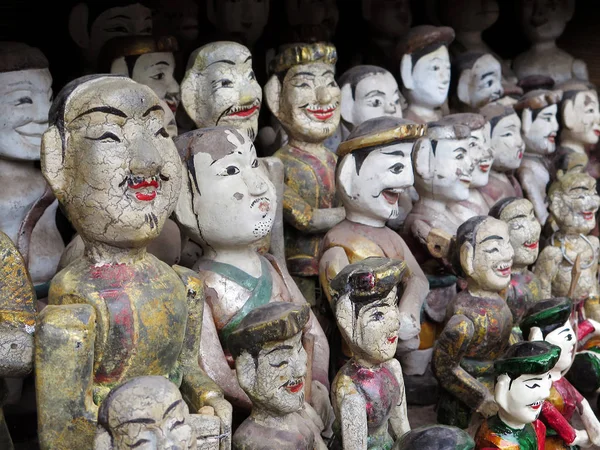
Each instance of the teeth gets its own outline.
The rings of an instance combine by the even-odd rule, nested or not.
[[[534,407],[538,406],[542,404],[542,401],[539,401],[535,402],[529,405],[530,407]]]
[[[507,269],[511,267],[511,264],[507,263],[504,263],[497,266],[498,271],[499,270],[503,270]]]

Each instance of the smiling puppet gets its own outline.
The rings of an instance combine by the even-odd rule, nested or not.
[[[504,299],[499,293],[509,285],[514,253],[510,240],[507,224],[491,217],[475,216],[460,226],[457,233],[455,253],[467,281],[467,288],[459,293],[448,305],[445,326],[434,347],[433,360],[433,369],[442,389],[438,404],[438,422],[467,429],[473,411],[489,417],[497,412],[497,406],[493,396],[493,363],[507,348],[513,324],[511,312]]]
[[[399,362],[394,358],[398,342],[398,323],[400,319],[398,308],[398,287],[407,270],[406,264],[402,261],[376,257],[369,257],[360,262],[346,266],[332,282],[333,299],[332,305],[338,326],[344,339],[352,351],[352,358],[339,370],[332,384],[332,397],[336,418],[334,424],[335,440],[332,448],[390,449],[394,441],[410,429],[407,414],[407,408],[402,370]]]
[[[498,414],[485,420],[479,428],[475,438],[477,450],[495,449],[528,450],[538,450],[546,448],[559,448],[545,446],[546,428],[542,422],[538,420],[544,401],[550,394],[550,388],[552,384],[551,371],[561,356],[561,348],[546,342],[520,342],[510,347],[502,357],[495,361],[494,366],[496,377],[495,398],[499,408]]]
[[[308,304],[302,305],[278,302],[266,304],[251,311],[240,323],[238,327],[229,337],[227,343],[230,352],[235,361],[236,374],[240,385],[252,401],[252,411],[250,417],[243,422],[236,431],[233,438],[233,450],[255,450],[264,449],[267,442],[269,447],[284,450],[325,450],[327,447],[320,435],[323,425],[316,413],[305,401],[305,387],[307,372],[307,354],[303,347],[302,332],[310,317],[310,308]]]

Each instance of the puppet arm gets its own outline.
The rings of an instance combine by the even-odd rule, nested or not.
[[[541,298],[550,298],[552,290],[552,282],[559,269],[560,262],[562,261],[563,257],[560,249],[552,246],[547,246],[540,254],[534,268],[534,273],[540,281],[541,287]]]
[[[445,326],[435,345],[433,353],[433,367],[434,373],[441,386],[471,408],[487,417],[491,416],[497,412],[497,407],[492,394],[488,388],[463,369],[460,364],[469,348],[475,332],[473,323],[466,316],[458,314],[452,317]]]
[[[345,209],[342,207],[318,209],[312,207],[295,191],[286,185],[284,189],[283,202],[283,213],[284,221],[300,231],[308,233],[317,233],[327,231],[345,218]]]
[[[338,416],[340,421],[342,442],[342,448],[345,450],[362,450],[367,449],[367,441],[368,435],[366,407],[365,400],[356,389],[353,382],[349,377],[342,375],[334,381],[334,387],[333,398],[338,407]]]
[[[410,426],[407,414],[407,405],[402,370],[400,363],[396,359],[392,359],[386,364],[395,376],[400,387],[400,395],[398,404],[392,409],[389,421],[392,437],[396,440],[411,429]]]

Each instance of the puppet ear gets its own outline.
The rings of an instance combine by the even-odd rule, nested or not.
[[[474,249],[470,242],[465,242],[460,249],[460,263],[463,270],[468,278],[474,274],[474,267],[473,263],[474,255]]]
[[[41,151],[41,169],[44,176],[58,200],[62,202],[65,200],[65,195],[67,190],[64,166],[63,149],[63,142],[59,131],[56,126],[51,126],[44,134],[42,138]]]
[[[89,9],[87,4],[82,2],[75,5],[70,12],[69,21],[69,33],[74,42],[81,48],[87,49],[90,44],[90,38],[88,30],[88,25]]]
[[[414,81],[412,73],[413,68],[412,65],[412,56],[409,54],[404,54],[401,60],[400,69],[401,79],[403,84],[406,89],[410,90],[414,89]]]
[[[426,180],[432,179],[434,175],[433,170],[433,152],[431,142],[428,138],[414,146],[413,153],[413,163],[414,171],[421,179]]]
[[[569,100],[564,101],[563,112],[562,116],[563,118],[563,126],[568,129],[574,130],[577,125],[578,121],[577,121],[575,109],[574,104],[574,100]]]
[[[94,441],[94,450],[113,450],[112,439],[108,431],[104,427],[98,426]]]
[[[253,390],[256,382],[256,367],[252,356],[248,351],[243,351],[235,360],[236,373],[239,384],[242,389],[247,392]]]
[[[193,195],[192,190],[195,190],[194,182],[185,164],[181,164],[182,176],[181,190],[174,212],[175,219],[181,227],[186,235],[195,240],[196,236],[200,235],[196,218],[193,206]]]
[[[341,87],[341,116],[344,121],[350,124],[354,125],[353,110],[355,100],[353,97],[352,88],[349,82]]]
[[[125,61],[125,57],[120,57],[112,61],[110,72],[112,74],[116,74],[125,76],[130,77],[134,74],[129,74],[129,70]]]
[[[528,339],[530,341],[544,341],[543,333],[539,327],[532,327],[529,334]]]
[[[188,69],[180,87],[181,97],[181,102],[187,114],[197,126],[201,126],[198,122],[199,118],[196,109],[196,98],[198,85],[197,81],[199,76],[197,72],[193,68]]]
[[[531,127],[533,121],[532,117],[532,113],[531,109],[527,108],[524,108],[523,110],[521,119],[522,123],[522,130],[524,135],[528,134],[529,131]]]
[[[510,378],[507,374],[503,374],[497,377],[495,386],[494,395],[496,401],[499,407],[504,410],[508,410],[508,401],[507,403],[509,388],[510,390]]]
[[[461,72],[457,86],[457,96],[460,101],[465,104],[469,105],[470,103],[469,84],[472,72],[471,69],[467,69]]]
[[[282,87],[278,77],[274,74],[268,81],[264,88],[264,97],[269,108],[272,114],[281,122],[279,117],[280,109],[280,100]]]
[[[342,195],[344,195],[350,199],[352,195],[352,189],[353,173],[356,169],[356,162],[353,154],[349,154],[342,159],[339,166],[337,173],[337,188],[341,190]]]

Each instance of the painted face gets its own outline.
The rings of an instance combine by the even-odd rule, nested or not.
[[[404,36],[408,31],[412,22],[412,18],[410,6],[410,2],[406,0],[371,0],[369,13],[370,17],[369,21],[372,27],[376,28],[382,35],[394,38],[398,38]]]
[[[154,30],[157,35],[174,34],[180,39],[187,41],[194,41],[198,38],[199,32],[199,10],[198,5],[195,0],[171,0],[166,4],[158,4],[153,10],[153,26]]]
[[[84,85],[74,91],[65,107],[65,131],[66,155],[63,169],[66,173],[67,183],[65,198],[61,199],[70,219],[82,237],[91,242],[103,242],[123,247],[144,246],[159,235],[166,219],[172,211],[179,194],[181,179],[180,160],[175,146],[164,127],[164,112],[157,97],[149,88],[121,78],[105,78]]]
[[[568,113],[571,117],[563,119],[563,122],[569,122],[575,124],[567,131],[571,137],[584,144],[593,145],[597,144],[600,138],[600,113],[597,93],[594,91],[585,91],[577,94],[574,99],[573,104],[573,108],[565,111],[565,117]]]
[[[265,26],[267,24],[269,13],[269,0],[208,0],[214,2],[217,14],[219,28],[229,34],[240,37],[241,41],[251,46],[257,41],[262,34]]]
[[[356,210],[377,220],[387,220],[398,216],[398,199],[401,192],[405,189],[413,185],[414,181],[411,158],[412,150],[414,143],[397,143],[370,152],[358,170],[357,159],[349,156],[343,164],[350,167],[340,169],[340,176],[338,176],[338,183],[344,191],[344,206],[349,210]]]
[[[369,119],[384,116],[389,116],[402,118],[402,112],[400,94],[397,82],[391,73],[382,73],[374,74],[363,79],[357,84],[354,95],[354,101],[352,111],[352,122],[353,126],[357,126]]]
[[[439,140],[437,142],[434,160],[434,176],[430,183],[425,188],[430,189],[434,196],[441,199],[460,201],[468,199],[469,195],[469,189],[472,179],[473,163],[467,151],[468,145],[468,139],[462,140]]]
[[[300,332],[293,337],[283,341],[267,343],[260,351],[257,358],[256,375],[254,384],[247,392],[253,402],[278,415],[286,414],[297,411],[303,407],[305,398],[304,389],[307,361],[307,355],[302,345]],[[253,366],[247,370],[255,370]]]
[[[519,3],[520,9],[520,16],[523,29],[528,38],[533,42],[542,42],[558,38],[563,32],[569,19],[569,15],[564,5],[568,2],[553,0],[525,0]]]
[[[585,174],[580,174],[581,176],[575,181],[565,188],[565,191],[557,191],[551,196],[549,209],[559,225],[561,230],[568,233],[587,234],[596,227],[596,214],[600,205],[600,198],[596,191],[596,180]]]
[[[52,79],[48,69],[31,69],[27,70],[0,73],[0,157],[9,159],[24,160],[39,160],[41,140],[42,135],[48,127],[48,112],[50,108],[52,93],[51,85]]]
[[[513,265],[518,266],[528,266],[533,264],[537,259],[539,251],[539,240],[541,232],[541,226],[534,213],[533,206],[529,200],[525,199],[519,199],[506,206],[502,212],[500,219],[507,223],[509,228],[510,243],[514,251]]]
[[[119,423],[110,427],[113,438],[111,448],[115,450],[128,450],[132,448],[143,450],[175,449],[180,450],[196,450],[197,446],[196,432],[191,423],[189,409],[174,385],[172,391],[165,393],[161,400],[154,403],[152,407],[138,408],[127,408],[129,414],[120,414]]]
[[[493,25],[498,19],[499,15],[499,6],[497,0],[447,0],[441,3],[444,24],[450,26],[458,31],[481,31],[486,29]]]
[[[227,129],[227,139],[231,144],[232,152],[215,161],[209,153],[200,153],[193,156],[199,193],[194,193],[194,210],[200,230],[200,238],[212,246],[235,245],[248,245],[266,236],[271,230],[277,207],[275,189],[267,174],[266,170],[257,158],[255,147],[249,139],[241,134],[236,135]],[[243,137],[243,142],[238,138]]]
[[[543,402],[550,394],[550,389],[552,385],[551,375],[547,372],[543,374],[527,375],[523,375],[511,381],[509,389],[505,392],[498,392],[504,387],[504,383],[497,384],[496,393],[496,400],[499,404],[502,412],[512,423],[521,424],[526,424],[531,423],[537,419],[541,411]],[[507,374],[501,376],[508,378]]]
[[[294,66],[285,74],[281,95],[281,109],[279,118],[289,135],[308,142],[320,142],[329,137],[335,132],[339,124],[340,116],[340,102],[341,92],[334,78],[334,68],[331,64],[315,63]]]
[[[571,366],[573,362],[575,347],[577,344],[577,338],[569,319],[563,326],[558,328],[547,334],[544,340],[561,348],[561,351],[559,359],[554,368],[562,372],[568,370]]]
[[[180,92],[179,85],[173,75],[175,68],[175,61],[172,53],[162,52],[141,54],[135,63],[131,78],[135,81],[151,88],[157,95],[160,99],[165,101],[174,114],[180,101]],[[111,68],[111,73],[117,74],[128,75],[127,65],[123,56],[114,61]]]
[[[555,141],[559,126],[556,119],[557,105],[555,104],[546,107],[541,110],[527,129],[525,124],[523,124],[523,139],[527,145],[527,149],[535,153],[542,154],[550,154],[554,152],[556,147]]]
[[[518,115],[514,113],[499,120],[493,130],[491,138],[491,143],[494,155],[494,159],[493,168],[499,171],[504,171],[515,170],[520,166],[523,156],[525,148],[525,144],[521,136],[521,121]]]
[[[510,238],[508,230],[508,226],[505,222],[491,218],[487,218],[484,222],[479,225],[476,236],[476,244],[473,253],[473,273],[468,275],[469,278],[476,282],[479,287],[491,291],[497,292],[507,287],[510,281],[511,271],[513,261],[514,251],[510,243]]]
[[[150,9],[138,3],[126,6],[110,8],[98,15],[90,27],[90,46],[89,50],[94,60],[99,53],[104,44],[114,37],[134,35],[150,35],[152,32],[152,15]]]
[[[491,55],[485,54],[477,60],[471,70],[470,74],[468,87],[470,104],[473,108],[480,108],[493,101],[497,100],[503,95],[501,66],[498,60]]]
[[[444,45],[434,51],[420,58],[414,66],[412,76],[414,83],[414,88],[410,93],[411,97],[415,99],[419,104],[433,108],[439,107],[446,101],[449,89],[451,68],[448,50]]]
[[[355,310],[360,306],[351,302],[349,298],[341,299],[337,307],[336,318],[346,340],[350,344],[354,354],[373,363],[378,364],[389,360],[394,357],[397,347],[399,315],[397,304],[397,289],[395,288],[384,298],[361,307],[357,318],[355,318]]]
[[[494,159],[494,157],[490,143],[491,142],[490,133],[490,125],[487,121],[484,127],[472,131],[469,143],[468,151],[471,159],[474,165],[474,169],[472,175],[471,188],[479,188],[487,185],[489,180],[489,175]]]
[[[259,112],[262,102],[262,90],[256,79],[252,66],[252,57],[247,48],[237,44],[223,44],[222,52],[223,56],[204,69],[195,79],[196,81],[182,88],[194,90],[194,105],[186,105],[186,109],[193,108],[196,122],[199,127],[230,126],[243,131],[253,140],[257,133]]]

